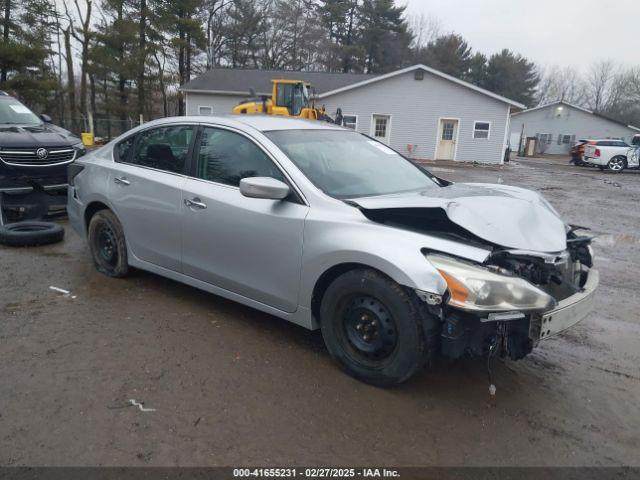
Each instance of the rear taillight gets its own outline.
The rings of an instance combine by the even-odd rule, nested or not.
[[[69,185],[74,186],[75,186],[75,181],[74,183],[75,178],[80,172],[84,170],[84,166],[80,164],[75,163],[71,163],[67,168],[68,181]]]
[[[594,153],[595,157],[600,157],[601,153],[599,149],[596,148]]]

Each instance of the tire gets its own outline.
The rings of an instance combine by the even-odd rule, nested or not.
[[[619,173],[623,171],[627,166],[627,162],[625,156],[615,156],[608,161],[607,168],[611,173]]]
[[[108,276],[118,278],[124,277],[128,275],[130,271],[128,261],[126,243],[123,229],[121,224],[113,212],[105,209],[101,210],[94,214],[89,223],[88,234],[88,243],[95,267],[100,272]]]
[[[321,301],[320,316],[322,334],[329,353],[346,372],[360,380],[377,386],[388,387],[396,385],[408,379],[431,358],[435,355],[439,344],[439,323],[436,318],[427,312],[426,306],[411,292],[387,277],[373,270],[359,269],[344,273],[330,284]]]
[[[50,222],[28,221],[23,221],[4,225],[0,225],[0,244],[11,246],[38,246],[56,243],[62,241],[64,237],[64,228],[58,224]]]

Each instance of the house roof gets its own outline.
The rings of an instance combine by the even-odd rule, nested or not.
[[[189,92],[218,93],[236,95],[247,95],[251,88],[258,94],[271,95],[271,79],[301,79],[310,83],[315,89],[318,95],[376,77],[372,74],[338,73],[278,70],[240,69],[230,68],[214,68],[205,72],[181,87],[182,91]]]
[[[379,75],[333,90],[324,93],[319,95],[320,99],[334,94],[339,93],[380,81],[420,69],[451,82],[472,90],[484,95],[503,102],[520,109],[526,109],[525,105],[494,93],[482,88],[422,64],[418,64],[385,74]]]
[[[520,109],[526,109],[525,105],[479,87],[422,64],[418,64],[381,75],[370,74],[338,73],[274,70],[215,68],[208,71],[181,87],[182,91],[189,92],[212,93],[236,95],[246,95],[252,87],[259,94],[269,95],[271,91],[271,80],[279,78],[286,79],[302,79],[309,82],[314,86],[319,98],[325,98],[335,94],[358,88],[419,69],[489,97]]]
[[[564,105],[570,107],[588,114],[590,114],[633,130],[639,131],[640,133],[640,128],[619,121],[587,109],[571,103],[570,103],[563,100],[552,102],[546,104],[540,105],[536,107],[512,114],[515,116],[520,115],[534,111],[539,110],[558,105]]]

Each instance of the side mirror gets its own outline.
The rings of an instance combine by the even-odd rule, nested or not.
[[[281,181],[270,177],[248,177],[240,180],[240,190],[241,194],[247,197],[277,200],[281,200],[287,197],[290,192],[290,187]]]
[[[45,114],[41,114],[40,117],[41,118],[43,122],[48,123],[52,123],[52,119],[49,115]]]

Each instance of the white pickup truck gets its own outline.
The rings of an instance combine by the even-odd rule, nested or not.
[[[583,160],[585,163],[597,166],[602,170],[606,168],[612,172],[618,173],[627,168],[637,168],[637,155],[630,155],[634,149],[628,144],[622,140],[610,139],[598,140],[590,144],[586,145]]]

